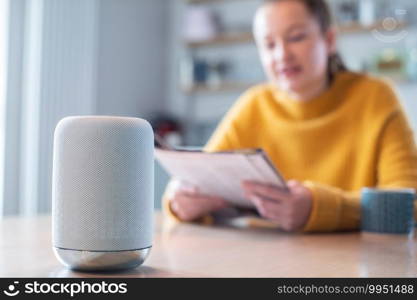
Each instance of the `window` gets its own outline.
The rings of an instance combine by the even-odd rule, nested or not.
[[[7,57],[8,43],[8,16],[9,12],[8,7],[9,0],[0,0],[0,217],[3,212],[3,196],[4,174],[5,140],[5,122],[6,100],[7,71],[8,61]]]

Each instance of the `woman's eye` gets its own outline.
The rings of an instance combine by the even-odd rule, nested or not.
[[[307,35],[304,33],[300,34],[297,34],[289,37],[288,40],[288,41],[293,42],[297,42],[301,41],[305,39]]]
[[[271,50],[269,49],[273,49],[275,47],[275,43],[271,41],[269,41],[265,43],[265,48]]]

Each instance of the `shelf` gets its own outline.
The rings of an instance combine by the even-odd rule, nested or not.
[[[184,87],[183,86],[182,91],[187,94],[204,93],[211,93],[226,92],[243,91],[257,84],[258,83],[236,82],[225,82],[218,85],[196,84],[194,86],[190,87]]]
[[[207,46],[230,45],[235,44],[250,43],[254,41],[253,36],[251,32],[242,32],[240,33],[236,33],[222,34],[212,39],[202,41],[194,42],[186,42],[186,43],[190,48],[194,48]]]
[[[370,25],[366,26],[365,26],[359,23],[355,22],[349,24],[343,25],[337,25],[337,26],[339,33],[344,34],[359,33],[364,32],[368,32],[373,30],[377,30],[386,31],[382,23],[382,19]],[[397,30],[405,28],[408,25],[404,22],[399,22],[395,28],[395,30]]]
[[[229,45],[249,43],[253,43],[254,41],[253,34],[250,32],[240,32],[238,33],[221,34],[214,38],[202,41],[194,42],[185,42],[189,48],[194,48],[214,46]],[[368,26],[365,26],[357,22],[344,25],[337,25],[338,30],[340,34],[351,34],[365,32],[369,32],[373,30],[379,30],[383,31],[385,30],[382,24],[382,20]],[[406,28],[407,24],[403,22],[397,25],[395,30]]]
[[[207,4],[219,2],[227,2],[238,1],[236,0],[186,0],[185,2],[189,4]]]

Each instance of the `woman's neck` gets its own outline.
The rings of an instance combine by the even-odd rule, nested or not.
[[[329,85],[329,81],[327,77],[323,80],[318,81],[320,82],[315,82],[311,84],[306,88],[301,91],[289,91],[287,92],[291,99],[302,102],[307,102],[318,97],[319,96],[327,89]]]

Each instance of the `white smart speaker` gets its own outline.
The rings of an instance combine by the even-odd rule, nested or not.
[[[78,116],[64,118],[58,124],[55,130],[54,141],[52,207],[52,234],[54,252],[61,262],[72,269],[88,271],[98,270],[115,270],[135,267],[141,264],[148,255],[152,245],[153,220],[154,160],[154,140],[152,128],[147,121],[137,118],[102,116]]]

